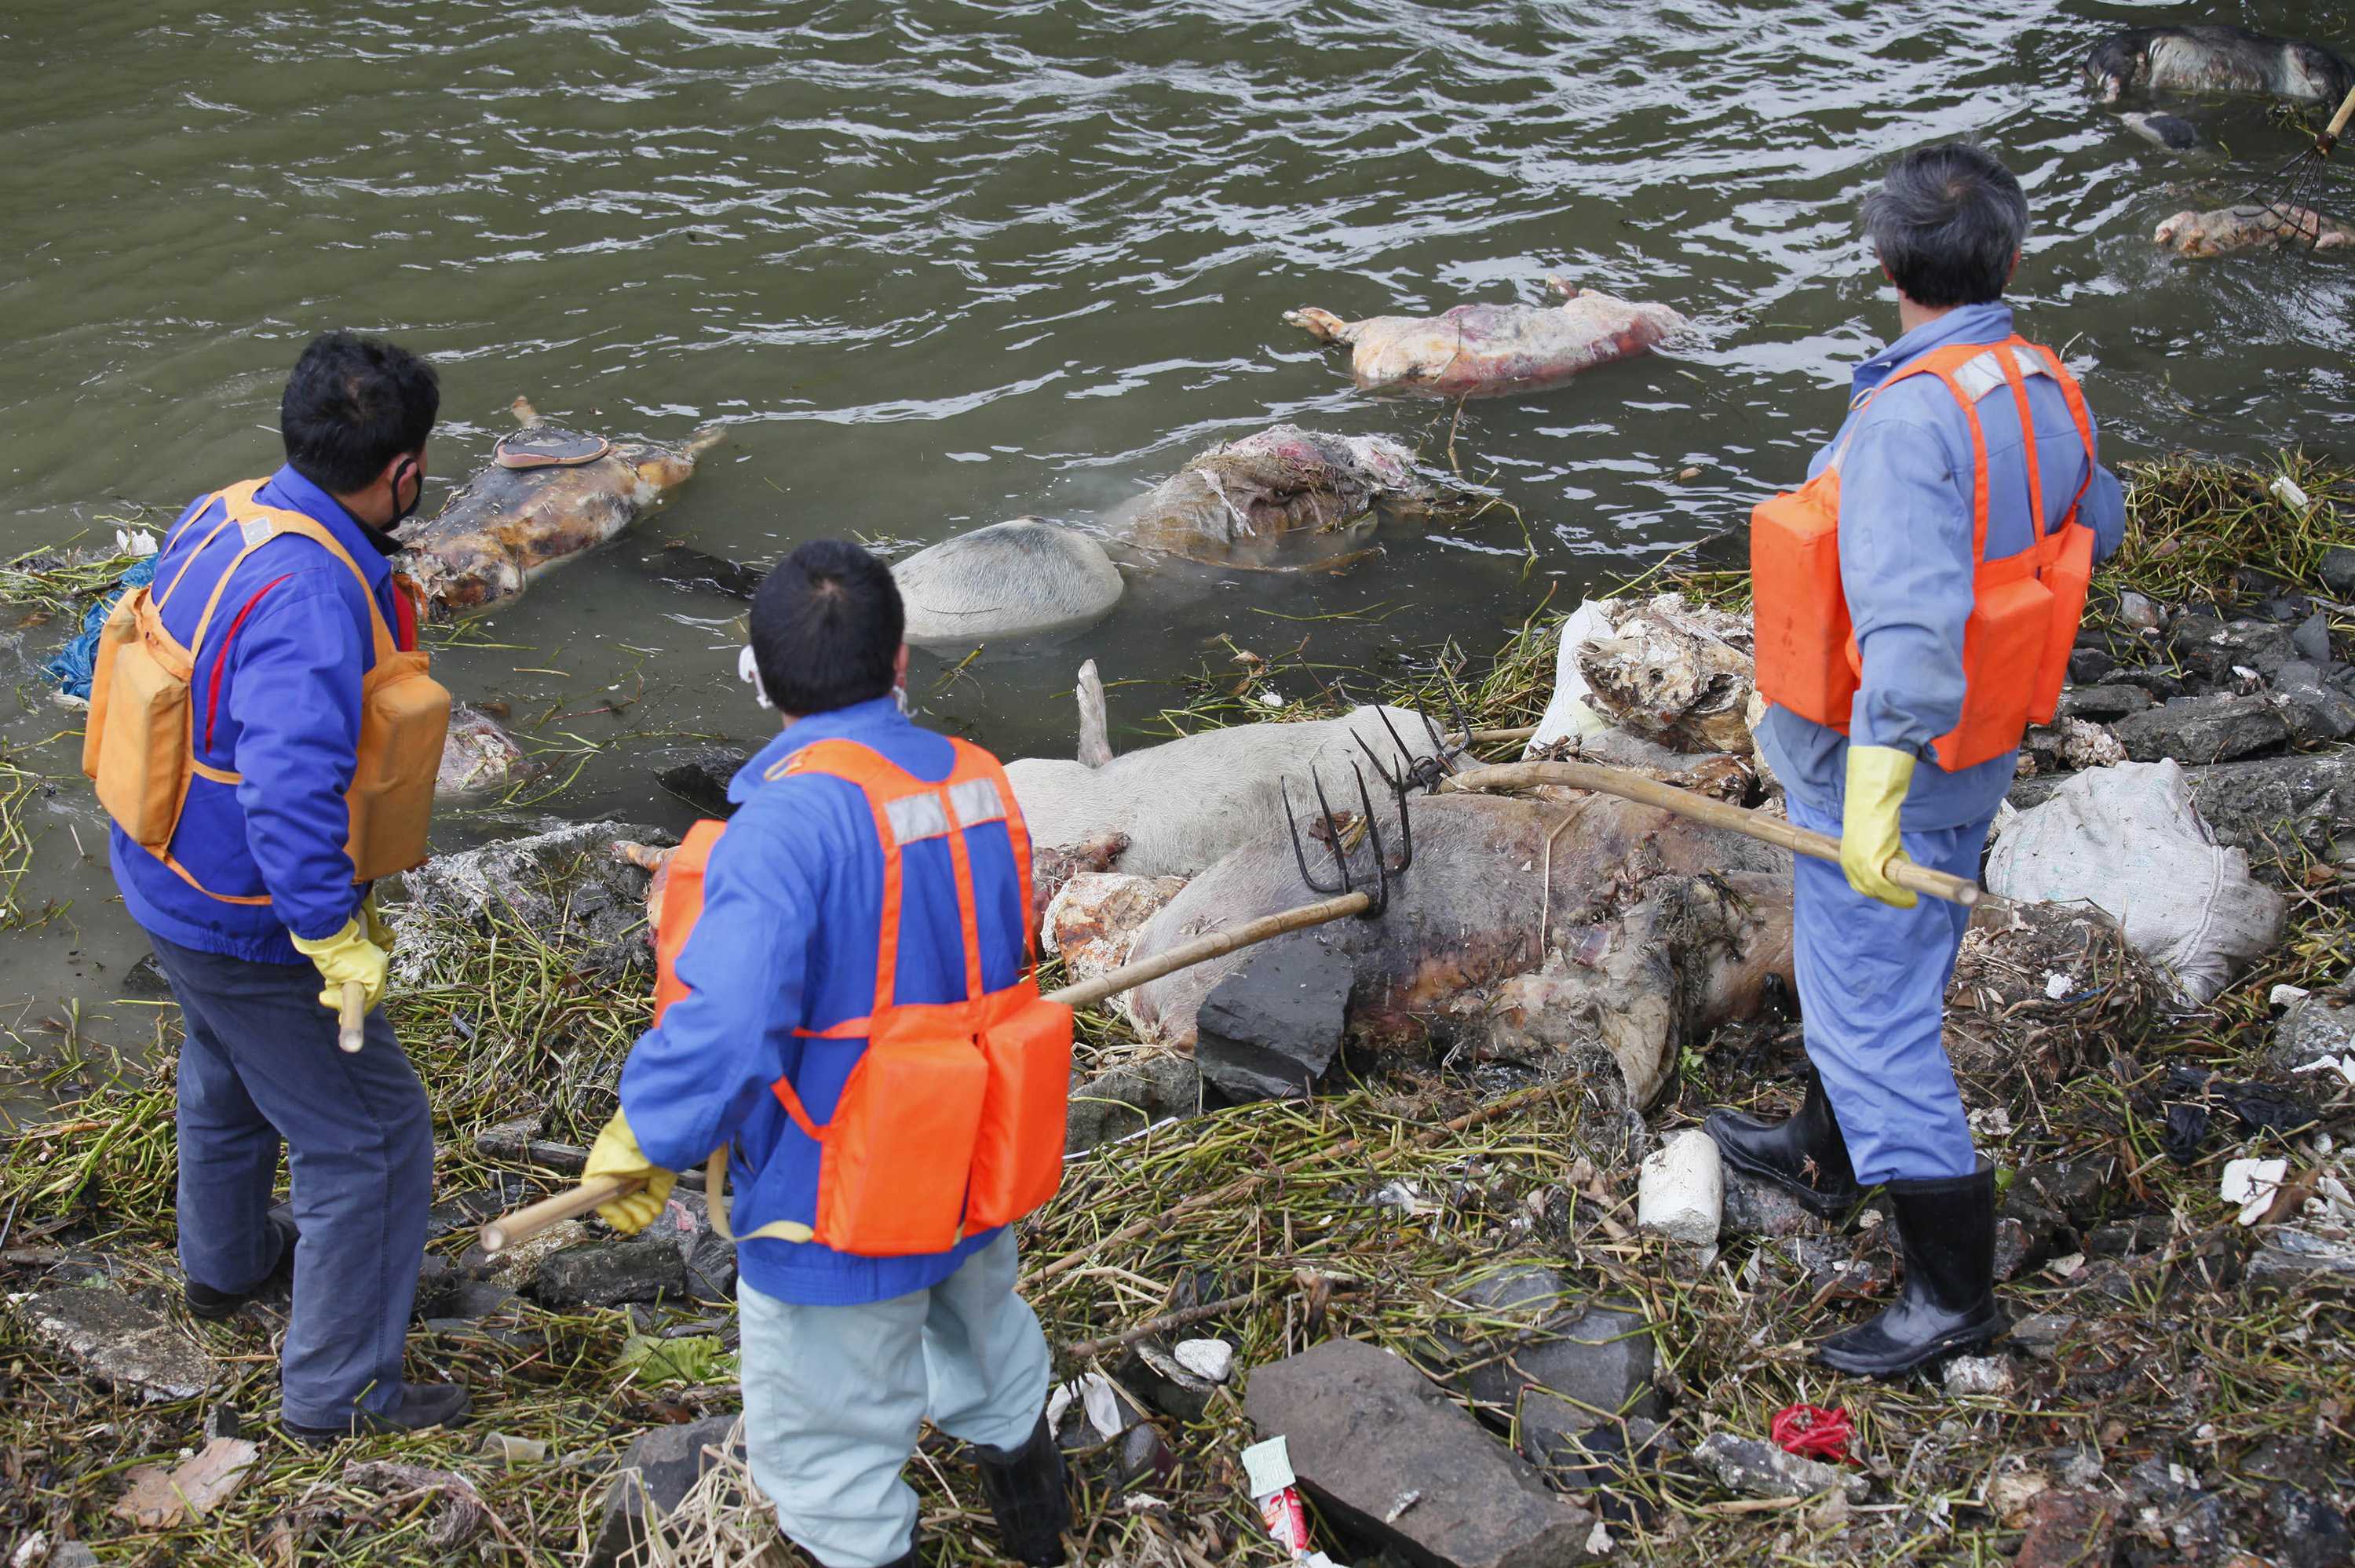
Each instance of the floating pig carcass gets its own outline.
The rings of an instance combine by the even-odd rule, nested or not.
[[[2277,37],[2231,25],[2185,25],[2124,29],[2101,38],[2091,48],[2083,66],[2089,87],[2103,101],[2111,101],[2134,90],[2228,93],[2275,97],[2312,103],[2337,103],[2355,82],[2355,69],[2332,50],[2308,40]]]
[[[722,438],[717,429],[701,432],[678,448],[652,442],[614,443],[602,437],[566,429],[546,421],[520,397],[510,407],[521,428],[500,440],[492,463],[471,479],[433,518],[410,524],[396,534],[408,553],[403,563],[432,605],[443,610],[472,610],[512,597],[541,571],[613,539],[693,474],[698,458]]]
[[[2247,204],[2222,209],[2178,212],[2161,222],[2153,235],[2154,243],[2190,257],[2211,257],[2236,251],[2282,246],[2328,251],[2355,247],[2355,230],[2307,207],[2286,204]]]
[[[1385,437],[1328,435],[1282,425],[1201,452],[1175,474],[1116,510],[1107,521],[1112,534],[1140,548],[1230,568],[1259,570],[1337,570],[1372,553],[1367,542],[1379,503],[1414,509],[1436,504],[1440,493],[1418,474],[1412,451]]]
[[[1548,285],[1565,298],[1555,307],[1476,303],[1459,305],[1436,317],[1379,316],[1348,323],[1322,309],[1307,308],[1287,313],[1284,319],[1324,341],[1353,345],[1352,374],[1360,389],[1403,392],[1448,398],[1498,396],[1553,388],[1596,366],[1643,354],[1689,324],[1681,313],[1661,305],[1634,302],[1592,290],[1577,290],[1557,280]]]
[[[1112,609],[1123,593],[1123,578],[1100,543],[1084,534],[1035,516],[995,524],[929,546],[895,563],[890,569],[905,607],[905,641],[918,647],[956,646],[1020,636],[1050,635],[1091,626]]]

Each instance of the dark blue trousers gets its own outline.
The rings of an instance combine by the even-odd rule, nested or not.
[[[293,1215],[301,1236],[295,1261],[292,1315],[282,1353],[283,1416],[314,1427],[346,1425],[355,1404],[382,1412],[400,1401],[404,1340],[423,1251],[432,1187],[432,1139],[427,1097],[380,1008],[368,1018],[365,1048],[348,1055],[337,1047],[336,1016],[319,1004],[320,980],[314,968],[254,962],[186,948],[148,933],[184,1015],[186,1032],[177,1076],[179,1252],[186,1277],[215,1290],[240,1293],[256,1286],[275,1267],[277,1241],[266,1220],[282,1144],[290,1163]]]

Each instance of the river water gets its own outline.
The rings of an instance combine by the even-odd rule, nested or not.
[[[2254,105],[2178,104],[2216,143],[2189,157],[2142,142],[2083,92],[2076,66],[2090,40],[2119,24],[2187,18],[2185,8],[1982,0],[1977,5],[1078,0],[552,5],[474,0],[331,0],[302,5],[13,3],[0,21],[18,86],[0,107],[8,215],[0,554],[50,544],[275,466],[278,387],[308,334],[341,324],[386,333],[435,359],[445,392],[428,503],[484,461],[515,396],[583,429],[673,439],[716,419],[730,438],[666,512],[609,551],[557,570],[444,653],[440,669],[462,700],[504,702],[564,788],[538,801],[443,817],[445,848],[557,816],[684,822],[647,774],[646,754],[692,735],[757,738],[762,722],[732,676],[740,604],[662,581],[645,559],[665,540],[751,562],[827,534],[923,543],[1026,512],[1085,523],[1210,443],[1279,421],[1401,437],[1445,462],[1448,410],[1356,394],[1344,360],[1278,320],[1304,303],[1353,316],[1540,296],[1547,274],[1677,307],[1701,323],[1696,342],[1542,396],[1470,405],[1455,434],[1455,461],[1521,508],[1536,556],[1501,508],[1470,527],[1390,527],[1381,556],[1336,578],[1153,572],[1102,627],[1065,643],[918,661],[911,689],[931,715],[1008,754],[1069,751],[1071,671],[1092,655],[1112,682],[1116,745],[1239,647],[1374,672],[1445,636],[1483,653],[1540,603],[1739,524],[1759,493],[1794,479],[1839,412],[1846,368],[1893,330],[1893,307],[1854,230],[1857,200],[1893,154],[1954,135],[1981,138],[2022,176],[2035,228],[2015,290],[2031,333],[2062,347],[2083,377],[2111,460],[2181,448],[2246,458],[2284,443],[2335,444],[2352,417],[2346,274],[2310,256],[2184,263],[2148,243],[2159,217],[2226,201],[2297,145]],[[143,942],[111,894],[100,815],[75,771],[80,718],[52,705],[30,673],[63,629],[17,628],[0,737],[11,764],[48,777],[26,819],[37,840],[17,914],[70,906],[0,945],[0,1022],[33,1043],[71,1001],[101,1037],[141,1037],[155,1014],[115,1000]],[[2220,18],[2327,37],[2344,6],[2249,5]]]

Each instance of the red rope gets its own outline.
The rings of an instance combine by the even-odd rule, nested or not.
[[[1852,1422],[1843,1407],[1828,1409],[1806,1404],[1793,1404],[1775,1414],[1769,1431],[1774,1444],[1795,1455],[1841,1463],[1850,1462],[1848,1446],[1853,1433]]]

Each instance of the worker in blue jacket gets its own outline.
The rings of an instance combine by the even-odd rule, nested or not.
[[[346,800],[359,747],[362,681],[375,662],[374,615],[413,648],[416,615],[392,583],[389,530],[418,505],[440,393],[430,366],[389,344],[335,332],[309,344],[283,389],[280,423],[287,460],[255,498],[324,525],[368,580],[313,539],[291,533],[270,538],[234,568],[196,657],[191,686],[194,779],[166,861],[113,828],[110,861],[126,907],[147,934],[184,1016],[177,1080],[178,1230],[187,1306],[200,1319],[229,1318],[253,1293],[292,1271],[292,1311],[282,1351],[282,1424],[298,1439],[325,1443],[356,1431],[398,1431],[463,1422],[470,1402],[462,1386],[403,1382],[403,1348],[425,1237],[433,1150],[426,1096],[379,1008],[391,938],[353,874]],[[245,540],[216,495],[192,505],[166,535],[155,579],[165,629],[185,645]],[[340,1052],[336,1003],[346,980],[361,983],[369,1007],[363,1050]],[[291,1214],[271,1209],[282,1146],[291,1169]]]
[[[659,1214],[673,1177],[728,1144],[732,1230],[740,1238],[739,1306],[748,1460],[785,1534],[826,1568],[912,1564],[918,1500],[900,1477],[924,1419],[972,1446],[1007,1553],[1026,1563],[1060,1564],[1069,1512],[1061,1458],[1043,1418],[1050,1355],[1035,1315],[1015,1292],[1018,1262],[1011,1231],[985,1230],[934,1255],[873,1257],[837,1252],[808,1237],[815,1219],[820,1146],[791,1120],[773,1086],[788,1080],[815,1122],[825,1125],[866,1040],[813,1037],[874,1009],[884,864],[875,815],[861,789],[841,778],[784,767],[799,750],[825,738],[856,741],[922,780],[944,781],[955,768],[951,744],[904,715],[904,608],[889,569],[857,546],[824,540],[803,545],[764,579],[752,603],[745,672],[762,705],[781,711],[784,729],[734,775],[729,797],[739,807],[707,862],[703,906],[676,965],[687,991],[634,1046],[620,1076],[621,1108],[597,1140],[583,1176],[643,1178],[647,1188],[598,1211],[617,1228],[634,1233]],[[1025,889],[1002,820],[905,842],[895,1003],[931,1005],[965,998],[964,953],[948,834],[962,831],[970,862],[985,991],[1012,985],[1026,966]]]
[[[2015,330],[2002,294],[2019,261],[2027,225],[2027,202],[2015,176],[1980,149],[1950,143],[1902,157],[1864,204],[1865,228],[1897,296],[1902,335],[1854,371],[1849,418],[1810,467],[1811,479],[1837,461],[1838,568],[1862,666],[1847,734],[1773,706],[1756,736],[1796,825],[1841,837],[1840,865],[1800,857],[1795,868],[1795,954],[1809,1069],[1798,1114],[1778,1124],[1721,1110],[1707,1124],[1729,1164],[1782,1184],[1827,1216],[1852,1208],[1867,1187],[1887,1185],[1907,1266],[1902,1295],[1885,1311],[1826,1340],[1818,1357],[1838,1370],[1887,1376],[1995,1335],[2003,1326],[1992,1297],[1994,1171],[1976,1151],[1942,1038],[1944,998],[1968,917],[1961,906],[1916,898],[1884,874],[1891,855],[1974,879],[1994,816],[2015,775],[2017,749],[1952,773],[1940,766],[1932,744],[1957,726],[1966,686],[1965,630],[1974,605],[1975,452],[1966,408],[1937,376],[1918,374],[1875,391],[1913,359],[1952,344],[2001,344]],[[2077,507],[2105,558],[2121,544],[2126,522],[2120,486],[2082,437],[2061,387],[2033,353],[2005,351],[2025,376],[2032,428],[2025,430],[2008,381],[1993,355],[1968,356],[1958,376],[1983,425],[1988,464],[1987,559],[2015,556]],[[2043,514],[2030,515],[2026,446],[2034,440]]]

